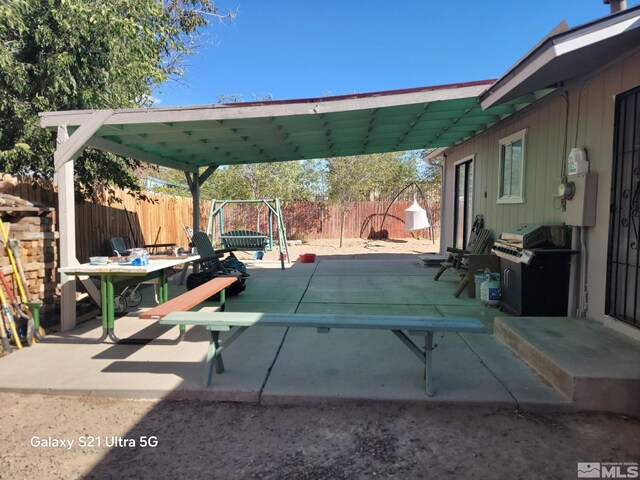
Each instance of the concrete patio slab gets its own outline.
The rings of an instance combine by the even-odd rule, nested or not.
[[[507,389],[517,402],[519,408],[538,411],[548,408],[555,411],[562,410],[563,405],[567,410],[572,410],[573,406],[570,400],[561,394],[545,381],[530,367],[523,362],[507,347],[492,335],[485,335],[459,334],[469,347],[492,372],[501,384]]]
[[[252,312],[275,313],[295,313],[299,303],[273,303],[253,301],[253,299],[248,299],[250,300],[239,302],[233,300],[237,297],[233,297],[226,302],[226,312]]]
[[[508,314],[499,310],[500,309],[485,306],[480,302],[476,300],[474,302],[464,305],[451,305],[439,304],[434,306],[441,315],[446,317],[451,316],[473,317],[481,320],[487,329],[488,333],[493,333],[494,329],[494,319],[497,317],[507,316]]]
[[[281,344],[286,329],[279,328],[250,331],[237,340],[236,348],[224,354],[229,363],[228,374],[215,379],[215,389],[202,388],[203,363],[208,343],[205,329],[193,328],[188,330],[184,341],[177,345],[160,345],[153,342],[146,345],[117,345],[106,343],[95,345],[61,344],[39,344],[35,347],[17,352],[2,359],[3,367],[0,371],[0,390],[7,391],[92,395],[156,399],[163,398],[183,399],[190,398],[223,401],[257,402],[269,368]],[[178,329],[172,328],[170,332],[156,323],[150,324],[131,317],[124,317],[116,321],[117,334],[122,337],[144,330],[146,334],[157,335],[159,339],[174,338]],[[98,328],[86,333],[94,337],[98,335]]]
[[[297,313],[316,313],[339,314],[362,315],[386,315],[429,316],[437,317],[441,316],[436,307],[432,305],[391,305],[369,304],[320,303],[302,302],[297,310]]]
[[[224,351],[225,373],[213,377],[213,388],[202,387],[203,361],[209,343],[204,328],[188,329],[182,344],[115,345],[108,343],[98,345],[38,344],[0,359],[0,390],[152,398],[196,398],[209,400],[278,403],[351,400],[473,404],[515,407],[567,409],[567,400],[553,392],[545,382],[491,335],[479,334],[462,336],[452,333],[436,337],[437,348],[434,353],[434,396],[430,398],[425,394],[424,367],[406,347],[389,332],[339,329],[323,335],[313,329],[295,328],[268,328],[250,329]],[[438,283],[432,279],[436,269],[426,268],[411,260],[340,260],[321,260],[314,264],[294,264],[283,271],[276,262],[251,269],[246,291],[228,299],[227,310],[242,312],[330,313],[446,316],[473,316],[489,324],[496,311],[482,306],[475,300],[452,295],[458,277],[443,275]],[[145,285],[142,289],[143,302],[127,316],[116,321],[116,333],[121,339],[130,335],[173,340],[178,329],[136,319],[136,312],[154,305],[153,289]],[[97,337],[101,330],[99,321],[90,321],[78,327],[73,334]],[[177,285],[177,274],[170,281],[170,297],[185,292],[186,287]],[[334,267],[339,274],[328,275]],[[316,274],[322,265],[325,274]]]
[[[303,298],[302,302],[329,303],[361,303],[401,305],[437,304],[444,305],[473,306],[477,304],[476,300],[464,296],[456,297],[452,294],[456,286],[447,281],[435,282],[427,277],[421,276],[405,276],[388,274],[368,276],[361,275],[319,276],[314,276]]]
[[[298,276],[279,276],[276,271],[272,276],[266,277],[251,277],[246,280],[246,291],[237,296],[229,298],[235,303],[252,302],[275,303],[287,303],[298,302],[304,293],[312,276],[296,277]]]
[[[493,405],[503,407],[516,407],[516,401],[490,371],[468,347],[458,334],[447,334],[444,338],[437,336],[433,370],[434,397],[427,397],[425,392],[424,367],[406,347],[389,332],[353,330],[336,330],[326,334],[317,334],[314,329],[290,328],[263,392],[260,402],[265,404],[349,400],[372,400],[441,403],[472,403],[478,405]],[[420,337],[413,337],[419,343]]]
[[[542,317],[505,317],[496,319],[495,326],[496,337],[502,341],[550,383],[577,404],[578,408],[589,410],[605,410],[640,415],[640,342],[623,335],[592,320],[582,318]]]
[[[469,298],[464,294],[458,297],[453,296],[455,285],[446,285],[446,287],[440,283],[437,285],[444,287],[441,289],[434,287],[424,291],[421,294],[425,303],[431,303],[444,306],[467,306],[475,309],[478,305],[476,299]]]
[[[314,272],[318,264],[316,263],[301,263],[299,262],[285,263],[285,269],[281,270],[281,264],[279,261],[259,260],[242,260],[246,265],[251,277],[278,276],[284,277],[295,276],[311,276]]]
[[[319,257],[318,265],[314,275],[319,276],[327,275],[332,276],[344,275],[348,276],[361,275],[370,276],[405,275],[417,275],[424,276],[426,268],[419,264],[416,258],[403,259],[399,260],[374,260],[358,261],[343,259],[333,259],[329,260]]]
[[[336,246],[336,254],[328,253],[324,253],[317,256],[317,261],[322,260],[336,260],[340,261],[363,260],[369,261],[390,260],[396,261],[405,260],[414,261],[418,252],[414,253],[392,253],[376,251],[365,253],[344,253]]]
[[[303,302],[328,303],[353,303],[386,304],[425,304],[423,295],[414,288],[408,289],[402,285],[401,276],[388,274],[389,275],[375,275],[367,276],[363,275],[319,276],[314,276],[303,298]],[[357,264],[366,262],[353,262]]]

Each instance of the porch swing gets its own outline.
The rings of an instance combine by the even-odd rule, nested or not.
[[[217,236],[221,241],[223,249],[246,251],[272,251],[274,247],[274,228],[273,224],[275,219],[278,238],[279,259],[283,270],[285,260],[290,263],[285,225],[279,199],[235,200],[217,200],[213,199],[211,205],[206,232],[214,243],[216,236],[216,222],[218,226],[219,232]],[[264,204],[268,209],[268,234],[248,229],[225,230],[224,213],[224,207],[230,204]]]

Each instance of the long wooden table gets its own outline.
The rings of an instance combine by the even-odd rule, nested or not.
[[[154,339],[120,339],[115,335],[114,289],[114,282],[128,278],[134,278],[140,282],[157,279],[158,283],[158,303],[165,303],[168,299],[168,279],[166,270],[177,265],[198,260],[200,257],[196,255],[171,258],[151,259],[148,266],[135,266],[128,264],[122,264],[112,263],[104,265],[83,264],[59,269],[60,272],[69,275],[81,276],[100,277],[102,312],[102,333],[100,337],[88,340],[89,343],[101,343],[109,337],[114,343],[144,344]],[[184,327],[180,329],[182,335]]]

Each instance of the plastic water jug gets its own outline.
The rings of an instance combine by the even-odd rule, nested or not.
[[[481,299],[486,305],[495,306],[499,305],[501,296],[500,275],[499,273],[490,273],[486,275],[486,279],[481,285]]]

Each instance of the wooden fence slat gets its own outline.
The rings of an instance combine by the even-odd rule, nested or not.
[[[76,205],[76,238],[78,259],[85,263],[91,255],[110,254],[107,241],[114,236],[132,236],[125,208],[129,213],[134,235],[133,241],[154,242],[160,227],[159,243],[175,243],[179,246],[187,247],[187,240],[182,225],[193,226],[193,204],[190,198],[168,196],[160,194],[145,193],[156,202],[137,201],[124,191],[116,191],[116,197],[122,201],[118,204],[104,205],[89,202]],[[387,201],[353,202],[349,210],[345,227],[345,238],[367,238],[385,233],[390,238],[409,238],[417,234],[404,231],[404,211],[413,202],[407,201],[395,201],[389,211],[381,233],[382,216],[389,205]],[[306,202],[283,202],[282,207],[288,238],[313,239],[339,238],[340,233],[342,210],[336,205],[316,201]],[[242,229],[268,231],[268,212],[266,208],[260,208],[259,219],[254,205],[230,205],[224,207],[225,230]],[[29,200],[47,201],[51,206],[56,206],[56,193],[50,189],[40,187],[33,189],[31,184],[22,182],[14,186],[4,186],[4,192]],[[439,202],[434,201],[428,206],[436,237],[439,235]],[[211,200],[202,200],[200,210],[201,230],[206,229]],[[277,239],[277,227],[274,223],[274,233]],[[426,236],[427,232],[421,231],[417,235]]]

